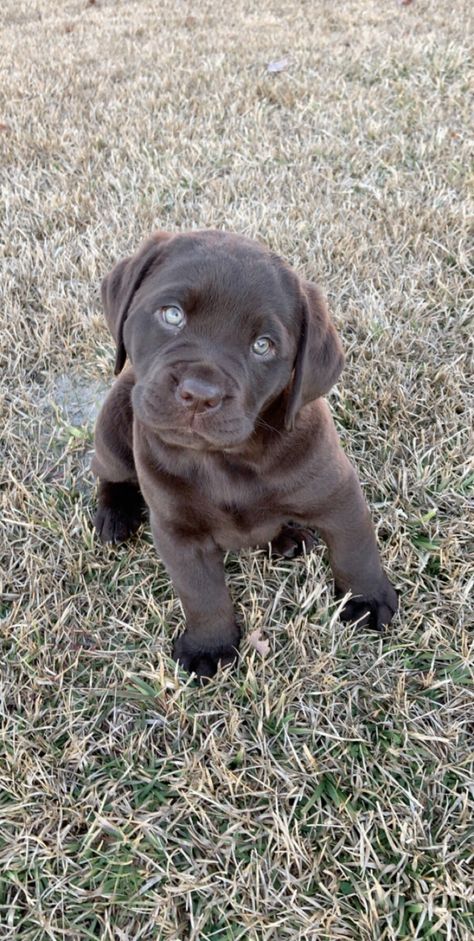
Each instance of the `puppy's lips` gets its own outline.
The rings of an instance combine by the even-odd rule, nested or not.
[[[250,437],[254,430],[252,425],[248,422],[248,428],[240,428],[238,433],[230,434],[220,433],[216,431],[214,435],[211,429],[197,429],[195,424],[179,425],[175,423],[169,424],[161,421],[154,416],[139,413],[138,417],[141,422],[166,443],[176,446],[187,447],[195,449],[220,450],[232,450],[242,445]]]
[[[197,432],[193,427],[184,428],[168,427],[153,425],[149,425],[163,442],[176,446],[187,447],[194,449],[218,451],[231,451],[236,449],[242,445],[251,436],[253,428],[243,435],[233,437],[229,436],[217,436],[213,437],[210,433],[205,434],[201,432]]]
[[[165,407],[165,417],[158,411],[156,398],[150,401],[147,396],[145,387],[137,384],[132,392],[132,399],[134,410],[138,419],[166,443],[178,446],[202,450],[204,449],[217,451],[232,450],[243,444],[253,434],[254,426],[248,415],[242,414],[233,419],[228,417],[227,422],[240,426],[233,429],[213,428],[212,423],[217,416],[195,412],[187,414],[182,411],[176,411]]]
[[[194,432],[180,432],[176,429],[161,429],[155,429],[155,432],[162,441],[175,447],[180,447],[189,448],[194,451],[236,451],[248,439],[247,435],[243,438],[219,441],[214,438],[209,438],[204,435],[197,434]]]

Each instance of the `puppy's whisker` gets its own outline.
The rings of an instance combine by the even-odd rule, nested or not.
[[[258,417],[255,422],[255,425],[269,430],[278,436],[283,437],[283,433],[277,428],[267,422],[263,418]]]

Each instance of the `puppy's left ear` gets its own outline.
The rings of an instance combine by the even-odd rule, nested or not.
[[[337,380],[344,366],[344,355],[341,344],[335,329],[330,319],[326,302],[322,293],[318,287],[310,282],[302,282],[302,312],[300,333],[294,367],[293,378],[288,400],[285,421],[285,425],[288,430],[292,429],[299,410],[308,403],[326,394]]]

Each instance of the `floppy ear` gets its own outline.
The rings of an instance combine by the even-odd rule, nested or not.
[[[326,394],[335,383],[342,370],[344,363],[344,356],[341,344],[334,327],[330,319],[325,299],[317,286],[309,282],[302,282],[302,315],[300,333],[294,367],[293,378],[288,400],[285,421],[285,426],[289,431],[293,428],[296,415],[304,405]]]
[[[143,243],[135,254],[118,262],[112,270],[104,279],[101,286],[101,294],[106,320],[112,335],[116,342],[116,356],[114,372],[116,376],[121,372],[126,360],[126,352],[123,339],[123,329],[130,305],[136,292],[158,257],[161,245],[171,237],[170,233],[158,232]]]

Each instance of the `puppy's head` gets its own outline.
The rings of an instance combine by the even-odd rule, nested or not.
[[[157,232],[134,256],[119,262],[101,285],[106,318],[117,345],[116,374],[123,368],[127,355],[135,368],[136,380],[132,403],[138,418],[169,444],[207,450],[229,450],[248,440],[266,411],[280,396],[286,428],[291,428],[301,407],[329,391],[343,367],[342,349],[328,315],[324,299],[315,285],[302,281],[283,261],[259,244],[242,237],[218,231],[201,231],[175,235]]]

